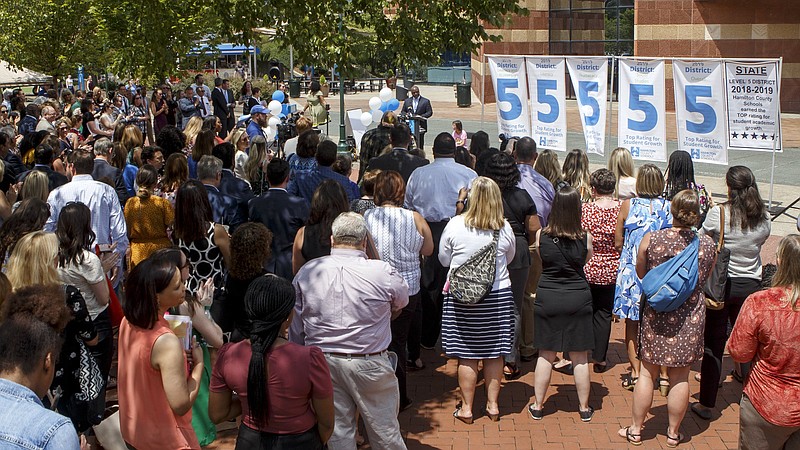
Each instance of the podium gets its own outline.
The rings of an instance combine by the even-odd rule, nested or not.
[[[424,151],[424,135],[427,130],[422,124],[427,125],[427,118],[417,115],[407,113],[403,116],[408,124],[417,146]]]

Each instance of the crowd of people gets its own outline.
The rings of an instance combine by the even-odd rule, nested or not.
[[[642,428],[657,388],[668,400],[667,447],[684,442],[680,424],[689,407],[689,367],[701,360],[699,400],[690,410],[702,419],[713,420],[725,347],[737,363],[734,377],[745,383],[740,410],[741,449],[796,448],[800,443],[800,311],[800,235],[786,236],[779,245],[776,271],[765,270],[759,254],[772,228],[751,169],[731,166],[726,173],[727,199],[717,205],[696,178],[688,152],[672,152],[665,172],[652,163],[635,167],[629,150],[614,149],[607,168],[591,171],[585,151],[568,151],[561,165],[555,152],[538,150],[530,136],[506,141],[496,149],[482,130],[467,138],[460,121],[432,141],[432,163],[414,146],[411,129],[388,111],[370,145],[383,147],[365,162],[358,184],[351,180],[352,162],[314,129],[320,118],[302,118],[285,157],[274,154],[262,130],[269,112],[256,100],[260,94],[246,84],[241,95],[252,121],[238,126],[231,119],[237,101],[222,79],[209,91],[200,75],[177,102],[163,85],[149,97],[124,85],[109,101],[94,93],[76,101],[71,91],[31,104],[16,91],[3,108],[25,114],[17,124],[5,120],[0,128],[0,260],[0,448],[87,449],[103,421],[115,420],[120,449],[196,449],[214,442],[217,424],[241,418],[236,448],[352,449],[361,441],[360,422],[373,449],[406,448],[397,415],[413,405],[407,380],[427,365],[422,350],[439,347],[458,362],[459,399],[452,417],[469,425],[479,414],[499,422],[507,408],[499,398],[503,381],[521,377],[521,363],[535,361],[534,394],[526,410],[534,420],[543,420],[552,370],[574,375],[580,421],[590,422],[596,413],[590,399],[592,373],[606,372],[613,317],[625,320],[625,342],[630,368],[620,387],[633,391],[631,423],[619,431],[620,442],[642,445]],[[673,309],[661,310],[642,280],[694,248],[693,282]],[[722,283],[725,293],[709,309],[705,285],[716,279],[723,247],[730,254]],[[105,392],[116,385],[119,408],[107,406]],[[475,392],[482,376],[486,394]]]

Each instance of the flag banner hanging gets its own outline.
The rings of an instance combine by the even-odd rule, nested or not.
[[[530,117],[528,111],[528,99],[526,75],[524,57],[488,57],[489,65],[496,97],[498,129],[500,133],[512,137],[530,136]]]
[[[689,152],[694,161],[726,165],[728,160],[726,134],[723,65],[720,60],[691,61],[673,60],[673,69],[676,118],[678,134],[678,148]]]
[[[665,85],[664,78],[664,60],[640,60],[619,58],[618,126],[619,146],[629,149],[634,159],[665,162],[667,157]]]
[[[743,150],[772,151],[773,147],[780,153],[782,149],[779,105],[780,91],[779,61],[749,62],[725,61],[727,120],[728,131],[727,136],[727,145],[729,149]]]
[[[605,137],[606,127],[608,60],[604,58],[567,58],[567,64],[575,93],[576,92],[580,115],[585,137],[587,153],[604,154]]]
[[[567,147],[566,89],[565,68],[565,61],[563,57],[526,57],[529,88],[531,96],[531,112],[532,136],[540,149],[548,149],[562,151],[566,151]]]

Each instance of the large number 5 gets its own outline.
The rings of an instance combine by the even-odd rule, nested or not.
[[[637,121],[632,119],[628,119],[628,128],[633,131],[644,132],[648,132],[654,129],[658,119],[658,114],[655,106],[651,103],[641,99],[641,96],[652,96],[655,88],[651,85],[639,84],[630,84],[629,108],[633,111],[642,111],[646,115],[642,121]]]
[[[503,120],[511,121],[516,119],[522,114],[522,103],[518,95],[507,91],[510,89],[514,89],[518,88],[518,79],[513,79],[499,78],[497,81],[497,93],[498,109]],[[499,108],[499,102],[505,102],[510,104],[511,106],[510,110],[506,111]]]
[[[578,96],[581,104],[590,106],[592,109],[592,115],[585,115],[585,122],[587,126],[594,126],[599,122],[600,114],[600,107],[596,99],[590,96],[588,92],[598,92],[599,90],[598,83],[593,81],[580,81],[579,84]]]
[[[715,129],[717,125],[717,116],[712,106],[704,103],[698,103],[698,97],[712,98],[712,88],[709,86],[690,85],[685,87],[685,96],[686,108],[688,112],[698,112],[703,116],[703,120],[700,124],[686,120],[686,130],[693,133],[704,134],[709,133]]]
[[[547,93],[548,90],[557,90],[557,80],[543,80],[539,79],[537,83],[537,103],[549,105],[550,109],[549,113],[538,112],[538,120],[543,123],[554,123],[559,116],[559,107],[557,97]]]

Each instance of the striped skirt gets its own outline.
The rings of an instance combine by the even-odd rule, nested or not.
[[[450,294],[445,294],[444,298],[442,322],[442,340],[443,348],[447,356],[464,359],[487,359],[499,357],[510,353],[514,331],[514,304],[512,291],[509,287],[491,292],[481,303],[473,305],[462,304],[454,300]]]

